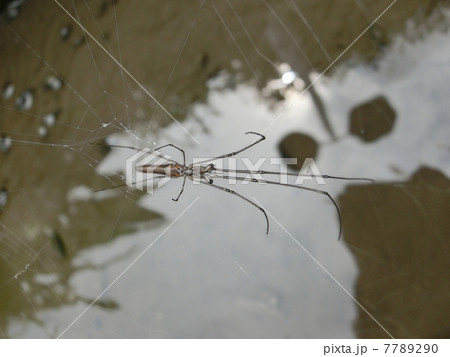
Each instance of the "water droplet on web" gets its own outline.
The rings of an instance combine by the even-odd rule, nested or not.
[[[13,84],[9,83],[7,83],[4,87],[2,94],[3,99],[8,99],[12,97],[14,93],[15,89],[15,87]]]
[[[62,226],[68,226],[70,222],[70,221],[69,217],[65,214],[60,214],[58,217],[58,219]]]
[[[48,131],[47,127],[43,126],[40,126],[38,129],[38,135],[41,137],[45,137],[47,135]]]
[[[59,90],[62,86],[63,83],[62,79],[56,76],[48,76],[46,79],[45,87],[54,91],[55,91]]]
[[[2,188],[0,191],[0,209],[6,206],[7,202],[8,202],[8,194],[5,188]]]
[[[7,11],[6,12],[7,15],[6,15],[8,19],[12,19],[18,16],[19,12],[19,8],[15,7],[8,7]]]
[[[5,152],[5,153],[8,151],[12,144],[12,138],[6,135],[2,135],[0,138],[0,151]]]
[[[233,59],[231,62],[231,66],[234,70],[238,70],[242,68],[242,62],[238,59]]]
[[[48,113],[42,117],[42,120],[45,126],[50,127],[51,127],[55,124],[56,120],[56,114],[54,113]]]
[[[102,126],[104,128],[109,126],[111,124],[109,123],[103,123]]]
[[[70,34],[71,30],[70,26],[65,26],[61,28],[59,32],[61,37],[64,39],[68,37]]]
[[[17,109],[22,110],[28,110],[32,107],[34,100],[34,95],[32,91],[30,90],[25,90],[20,96],[16,98],[15,104]]]
[[[20,5],[26,0],[17,0],[10,2],[7,6],[5,12],[7,21],[8,20],[11,20],[17,17],[20,12]]]

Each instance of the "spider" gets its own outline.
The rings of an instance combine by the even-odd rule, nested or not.
[[[254,132],[245,132],[246,135],[251,134],[259,137],[254,142],[238,150],[188,165],[186,166],[185,151],[178,147],[172,144],[167,144],[152,150],[153,152],[168,147],[172,147],[182,153],[183,159],[183,165],[171,159],[166,159],[169,163],[154,165],[156,164],[146,164],[135,167],[137,171],[163,177],[178,178],[183,178],[182,187],[176,198],[172,198],[173,201],[178,201],[184,190],[187,177],[193,181],[194,179],[200,183],[234,195],[246,201],[261,211],[265,217],[266,223],[266,235],[269,231],[269,220],[266,211],[258,204],[233,190],[216,184],[213,178],[230,179],[241,181],[247,181],[253,183],[261,183],[275,185],[285,186],[309,191],[324,195],[332,202],[336,209],[339,222],[339,231],[338,240],[340,239],[342,231],[342,222],[341,213],[335,200],[325,191],[293,184],[254,178],[248,178],[248,175],[281,175],[280,172],[260,170],[228,169],[217,168],[212,162],[223,158],[233,157],[256,145],[266,139],[264,135]],[[374,180],[366,178],[352,178],[324,175],[303,174],[293,173],[287,173],[287,175],[294,176],[319,177],[325,179],[354,180],[360,180],[373,182]],[[140,150],[133,147],[113,145],[108,146]],[[235,176],[238,174],[245,174],[247,177]],[[124,185],[112,187],[116,188]]]

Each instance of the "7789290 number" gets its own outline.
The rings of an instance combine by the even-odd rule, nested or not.
[[[436,353],[438,352],[438,348],[437,344],[384,344],[385,348],[385,353]]]

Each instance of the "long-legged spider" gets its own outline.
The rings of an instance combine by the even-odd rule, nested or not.
[[[171,199],[177,202],[184,191],[186,179],[195,180],[202,184],[215,188],[234,195],[244,200],[260,210],[264,215],[266,222],[266,235],[269,231],[269,220],[266,212],[260,205],[231,189],[215,184],[213,178],[231,179],[238,181],[246,181],[254,183],[262,183],[290,187],[313,192],[326,196],[336,208],[339,222],[339,231],[338,240],[340,239],[342,231],[342,220],[339,208],[335,200],[325,191],[298,185],[248,177],[248,175],[281,175],[281,173],[273,171],[258,170],[256,171],[240,169],[224,169],[218,168],[211,162],[224,158],[232,157],[239,154],[265,140],[265,136],[255,132],[247,132],[244,134],[253,134],[259,137],[256,141],[238,150],[188,165],[186,165],[185,152],[180,148],[172,144],[167,144],[152,150],[156,151],[166,147],[172,147],[180,151],[183,157],[183,165],[171,159],[165,159],[169,163],[154,165],[156,164],[145,164],[136,167],[136,170],[141,172],[164,177],[177,178],[183,177],[183,181],[181,189],[176,198]],[[366,178],[351,178],[325,175],[321,175],[290,173],[283,173],[292,176],[319,177],[325,179],[354,180],[361,180],[373,182],[374,180]],[[109,146],[139,150],[133,147],[114,145]],[[235,176],[238,174],[245,174],[247,177]]]

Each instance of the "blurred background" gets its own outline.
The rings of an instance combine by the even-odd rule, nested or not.
[[[188,1],[90,0],[17,0],[0,2],[0,286],[0,337],[22,338],[449,338],[450,283],[448,277],[450,257],[449,142],[450,2],[433,0],[251,1],[220,0]],[[338,242],[339,222],[334,206],[321,194],[275,185],[234,185],[215,180],[263,206],[269,216],[270,230],[267,236],[264,216],[250,204],[228,193],[188,181],[179,202],[173,202],[182,185],[175,179],[150,194],[126,187],[96,191],[125,183],[125,162],[135,151],[111,145],[155,148],[170,143],[184,149],[189,163],[195,158],[216,156],[241,149],[255,140],[244,132],[262,132],[267,139],[238,156],[255,162],[265,159],[262,169],[276,170],[269,158],[296,158],[299,164],[288,167],[294,174],[306,158],[313,158],[322,174],[349,177],[369,177],[376,182],[329,180],[318,186],[310,179],[303,184],[326,191],[339,203],[344,231]],[[182,163],[181,154],[169,148],[162,151]]]

